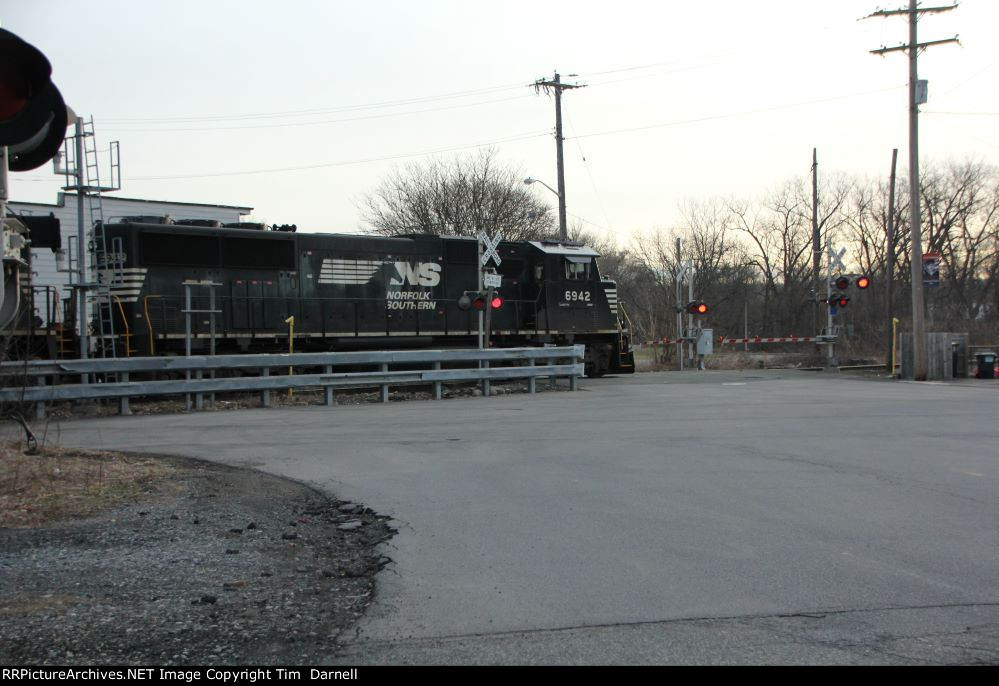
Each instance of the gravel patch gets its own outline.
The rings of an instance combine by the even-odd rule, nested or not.
[[[170,466],[170,475],[145,486],[138,499],[83,519],[55,521],[32,528],[0,528],[0,663],[51,665],[162,664],[180,665],[319,664],[335,658],[338,637],[352,626],[374,599],[374,575],[390,561],[379,552],[394,533],[387,520],[359,504],[336,501],[303,485],[257,472],[174,458],[159,458]]]

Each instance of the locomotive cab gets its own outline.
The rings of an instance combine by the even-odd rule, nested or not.
[[[615,281],[601,278],[596,260],[598,253],[582,244],[571,242],[542,241],[530,243],[540,252],[534,264],[534,275],[542,292],[540,297],[544,302],[544,310],[538,313],[539,330],[544,329],[552,343],[563,344],[583,343],[586,348],[585,366],[587,375],[593,377],[610,373],[631,372],[635,369],[627,333],[620,320]]]

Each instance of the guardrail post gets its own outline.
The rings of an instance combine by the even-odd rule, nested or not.
[[[536,394],[536,377],[532,376],[528,378],[528,390],[529,394]],[[529,360],[529,366],[533,367],[536,366],[535,360],[533,358]]]
[[[124,416],[130,416],[131,414],[128,396],[123,396],[119,398],[119,415]],[[129,372],[124,372],[120,374],[120,380],[125,383],[129,382]]]
[[[324,395],[325,405],[328,407],[334,406],[334,391],[332,386],[326,385],[328,386],[324,386]],[[332,375],[333,365],[326,365],[323,372],[327,375]]]
[[[491,394],[491,384],[489,378],[483,380],[482,385],[482,391],[484,397],[489,397]],[[489,369],[490,365],[489,360],[482,361],[482,369]]]
[[[262,390],[261,393],[261,407],[268,408],[271,406],[270,399],[270,390]],[[262,371],[262,377],[270,377],[270,368],[266,367]]]
[[[433,396],[435,400],[442,400],[442,384],[439,380],[433,383]],[[435,370],[440,370],[442,367],[441,362],[433,362],[432,368]]]
[[[550,390],[557,390],[557,376],[553,374],[549,376],[549,384]],[[557,364],[558,360],[557,358],[546,358],[546,365],[552,365]]]
[[[44,420],[46,415],[46,406],[44,401],[37,401],[35,404],[35,417],[36,421]],[[46,385],[44,376],[40,376],[38,379],[38,385],[42,386]]]
[[[383,384],[380,386],[381,398],[381,402],[385,403],[389,403],[389,388],[388,384]],[[388,366],[387,362],[380,365],[380,369],[383,373],[388,372]]]
[[[570,391],[576,391],[578,388],[578,378],[576,374],[572,373],[569,377],[569,383]],[[575,364],[575,358],[572,358],[572,363]]]
[[[199,411],[204,410],[204,394],[199,392],[200,393],[195,394],[195,409]],[[197,370],[195,374],[195,378],[199,381],[203,379],[203,370]]]

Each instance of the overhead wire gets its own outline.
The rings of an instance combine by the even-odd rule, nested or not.
[[[108,130],[121,133],[132,132],[161,133],[166,132],[194,132],[255,129],[282,128],[321,126],[354,121],[364,121],[426,113],[429,113],[487,105],[524,99],[531,96],[525,94],[512,97],[433,108],[376,114],[327,120],[303,122],[292,122],[236,126],[165,128],[126,128],[111,126]]]
[[[581,134],[574,138],[586,138],[642,131],[653,129],[705,122],[797,108],[856,97],[881,93],[899,89],[905,86],[894,86],[883,88],[843,95],[775,106],[734,112],[660,123],[641,126]]]
[[[309,116],[370,109],[377,109],[468,97],[522,88],[524,83],[516,83],[429,96],[325,108],[242,114],[178,117],[136,118],[101,118],[102,123],[194,123],[206,121],[221,121],[301,116]]]
[[[605,222],[609,225],[613,224],[608,216],[603,202],[593,176],[591,168],[578,138],[574,138],[581,158],[588,175],[592,189],[596,198]],[[565,117],[571,131],[574,133],[575,130],[568,112],[564,112]]]
[[[550,135],[549,130],[542,133],[532,133],[477,143],[452,146],[431,150],[416,152],[395,154],[351,160],[327,162],[289,167],[205,173],[199,174],[144,176],[131,177],[130,181],[170,180],[204,178],[251,175],[300,171],[323,168],[349,166],[381,161],[387,161],[474,149],[543,137]]]

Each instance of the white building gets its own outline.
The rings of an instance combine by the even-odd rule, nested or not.
[[[251,207],[218,205],[125,198],[104,194],[101,199],[104,219],[107,223],[123,217],[142,216],[169,216],[175,220],[184,219],[209,219],[230,223],[240,222],[253,211]],[[78,202],[76,194],[59,192],[56,204],[11,201],[7,204],[11,214],[48,216],[52,214],[59,219],[63,250],[74,255],[77,251],[78,213]],[[55,287],[63,299],[69,296],[68,286],[70,282],[68,272],[58,272],[54,253],[48,248],[32,249],[32,286],[37,287]],[[36,313],[47,324],[46,309],[36,303]],[[90,209],[85,197],[85,222],[90,222]],[[89,232],[93,227],[85,227]]]

